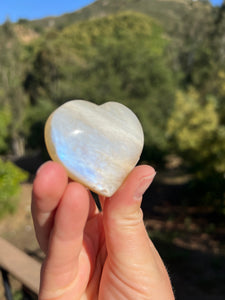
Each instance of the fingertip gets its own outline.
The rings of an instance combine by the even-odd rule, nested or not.
[[[53,161],[48,161],[44,163],[38,168],[38,169],[36,173],[36,177],[40,176],[46,173],[47,172],[59,172],[67,174],[66,173],[65,169],[60,163]]]
[[[155,169],[152,166],[148,165],[138,165],[140,166],[136,166],[129,175],[129,177],[135,177],[135,180],[142,179],[140,178],[145,177],[154,176],[156,173]]]
[[[119,199],[123,199],[124,203],[126,202],[130,202],[132,205],[132,201],[135,197],[140,186],[142,186],[142,190],[143,188],[143,181],[145,181],[146,188],[150,185],[156,173],[154,168],[148,165],[139,165],[133,169],[127,177],[126,179],[121,186],[117,191],[110,199],[114,199],[114,201],[119,198]],[[139,192],[140,194],[140,189]]]
[[[66,172],[63,166],[56,162],[48,161],[41,166],[36,173],[36,177],[33,183],[33,187],[32,196],[36,203],[40,206],[41,210],[48,211],[53,209],[53,205],[52,201],[56,203],[62,196],[68,182],[68,177]]]

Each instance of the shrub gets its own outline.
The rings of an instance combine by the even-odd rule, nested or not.
[[[17,197],[20,190],[20,183],[24,181],[28,178],[28,174],[24,171],[19,168],[9,161],[3,162],[0,158],[0,218],[4,215],[8,213],[12,213],[16,210],[18,203],[18,199]]]

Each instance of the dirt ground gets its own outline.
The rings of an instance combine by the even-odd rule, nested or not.
[[[224,299],[225,291],[225,224],[224,219],[215,212],[212,206],[190,206],[190,196],[187,184],[188,180],[187,175],[183,175],[175,170],[168,170],[164,173],[159,173],[156,179],[149,190],[145,194],[142,207],[144,213],[146,225],[150,236],[156,246],[166,265],[170,275],[174,289],[176,299],[186,300],[190,299],[197,300],[220,300]]]
[[[212,222],[213,218],[213,212],[210,207],[187,207],[179,200],[185,198],[185,183],[187,178],[173,174],[168,175],[158,174],[156,179],[151,188],[145,194],[142,207],[145,221],[149,234],[156,246],[165,263],[170,274],[175,293],[177,299],[188,300],[186,299],[199,300],[220,300],[224,299],[225,291],[225,244],[224,240],[225,234],[225,228],[221,225],[216,225]],[[0,236],[6,239],[16,246],[35,258],[40,261],[43,259],[43,255],[36,241],[31,218],[30,207],[32,183],[27,183],[22,185],[19,208],[15,214],[6,217],[0,221]],[[14,290],[20,289],[20,284],[10,277]],[[0,284],[0,299],[4,299],[2,286]]]

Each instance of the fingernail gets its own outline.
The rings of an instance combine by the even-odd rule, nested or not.
[[[152,182],[156,174],[157,173],[154,173],[149,176],[143,177],[140,181],[138,186],[134,194],[134,200],[139,201],[143,200],[142,199],[142,197],[144,193],[150,185]]]

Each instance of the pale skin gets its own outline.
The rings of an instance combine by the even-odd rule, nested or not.
[[[68,179],[65,169],[60,164],[53,162],[47,162],[38,171],[33,185],[32,202],[32,214],[37,238],[41,248],[45,252],[46,257],[42,267],[39,300],[147,300],[175,300],[168,274],[163,262],[148,235],[143,222],[143,215],[140,207],[143,193],[151,183],[155,174],[154,169],[146,165],[136,167],[128,176],[117,192],[110,198],[100,197],[102,212],[98,210],[90,192],[82,185]]]

